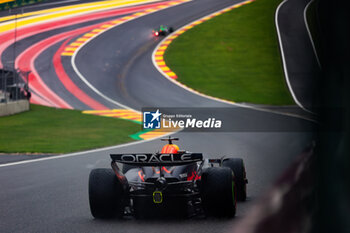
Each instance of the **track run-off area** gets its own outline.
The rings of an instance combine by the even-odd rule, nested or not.
[[[158,1],[104,1],[100,2],[62,7],[57,9],[43,10],[36,13],[30,13],[21,15],[12,20],[1,23],[0,32],[0,39],[1,43],[0,52],[0,67],[5,67],[11,58],[11,53],[15,53],[16,58],[15,67],[23,72],[30,71],[29,77],[30,87],[33,92],[32,99],[32,103],[61,108],[72,108],[79,109],[79,107],[65,100],[50,89],[38,73],[35,67],[35,59],[46,50],[58,43],[65,45],[74,38],[80,36],[75,42],[71,43],[62,52],[59,48],[51,61],[55,67],[56,74],[61,82],[71,94],[88,107],[94,109],[107,109],[107,107],[91,98],[80,90],[70,79],[66,74],[60,60],[60,56],[71,55],[71,52],[77,49],[81,43],[100,32],[104,28],[108,28],[141,15],[148,14],[183,2],[185,1],[172,1],[164,3],[154,3]],[[25,39],[32,41],[31,46],[24,48],[19,47],[13,48],[15,40],[20,41]],[[56,29],[55,34],[44,39],[37,40],[36,37],[52,31]],[[106,20],[110,17],[114,17],[112,21]],[[80,26],[85,23],[89,21],[89,25]]]
[[[140,113],[105,96],[88,83],[83,77],[81,79],[88,87],[102,96],[107,102],[113,104],[107,106],[80,88],[81,84],[74,82],[65,69],[62,60],[67,60],[85,43],[107,30],[126,22],[145,15],[186,2],[188,0],[166,1],[136,1],[105,1],[75,5],[24,13],[13,16],[3,17],[0,29],[0,39],[1,43],[0,50],[0,68],[11,68],[12,64],[10,60],[16,57],[14,68],[23,73],[30,71],[28,76],[29,86],[32,93],[31,103],[60,108],[87,110],[82,113],[107,116],[136,121],[140,122]],[[41,54],[59,44],[48,63],[54,65],[50,69],[51,73],[39,73],[34,63]],[[139,139],[147,139],[164,135],[165,133],[155,131],[139,135]],[[58,90],[52,87],[52,76],[57,79],[62,88]],[[23,39],[31,42],[25,47],[21,47],[16,44]],[[35,38],[39,36],[39,41]]]

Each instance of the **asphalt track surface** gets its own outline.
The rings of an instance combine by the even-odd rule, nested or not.
[[[89,173],[93,168],[110,167],[109,153],[135,152],[154,152],[159,150],[162,144],[159,140],[155,140],[127,146],[83,153],[68,157],[0,167],[0,232],[228,232],[235,222],[246,215],[250,205],[264,192],[300,152],[311,142],[312,136],[310,132],[279,131],[275,129],[255,132],[254,127],[245,131],[226,133],[176,133],[181,140],[178,144],[180,148],[195,152],[203,152],[204,156],[210,158],[220,157],[224,155],[242,157],[245,161],[248,174],[248,201],[239,203],[237,217],[233,219],[205,219],[137,221],[133,219],[106,221],[94,220],[89,211],[87,187]],[[151,54],[158,41],[150,36],[150,30],[160,24],[170,25],[177,28],[205,15],[233,4],[235,1],[224,0],[220,1],[198,0],[169,8],[120,25],[100,35],[81,49],[75,60],[77,68],[96,88],[112,99],[135,109],[152,106],[159,107],[223,107],[228,105],[204,98],[184,90],[164,78],[152,65]],[[232,124],[243,125],[285,125],[295,124],[308,129],[313,124],[303,119],[238,107],[231,106],[235,112],[235,117],[231,119]],[[116,108],[120,107],[94,94],[80,81],[71,68],[67,68],[70,64],[70,60],[61,60],[67,71],[79,87],[105,106]],[[81,109],[85,107],[61,88],[54,90],[75,108]],[[60,44],[55,44],[37,58],[36,68],[40,68],[41,59],[51,60]],[[43,79],[51,88],[57,80],[50,80],[42,74]]]
[[[285,57],[285,64],[291,87],[294,93],[296,98],[305,109],[312,111],[312,107],[318,102],[315,98],[318,86],[314,84],[318,82],[317,78],[320,77],[321,68],[318,63],[316,55],[314,51],[313,45],[309,35],[304,16],[305,9],[310,0],[302,0],[298,1],[286,0],[281,5],[277,16],[278,24],[278,28],[280,32],[282,45]]]

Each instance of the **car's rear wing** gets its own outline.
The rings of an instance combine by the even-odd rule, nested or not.
[[[191,153],[183,152],[185,153],[172,154],[152,153],[154,154],[148,153],[135,153],[115,154],[111,154],[110,156],[113,162],[117,162],[125,164],[140,166],[176,166],[183,165],[203,161],[203,157],[202,153]]]

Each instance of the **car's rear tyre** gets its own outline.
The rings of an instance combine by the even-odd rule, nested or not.
[[[95,169],[90,172],[89,181],[89,197],[90,209],[93,217],[103,219],[117,217],[122,217],[124,210],[124,204],[126,193],[121,183],[116,176],[112,169]]]
[[[243,159],[239,158],[228,158],[223,160],[222,165],[223,167],[227,167],[231,169],[233,172],[235,177],[235,181],[237,188],[237,200],[240,201],[245,201],[247,196],[247,183],[246,172],[244,164]]]
[[[218,167],[211,167],[204,170],[202,174],[200,190],[203,208],[206,215],[216,217],[231,217],[235,216],[236,210],[236,202],[234,176],[232,170],[228,168]]]

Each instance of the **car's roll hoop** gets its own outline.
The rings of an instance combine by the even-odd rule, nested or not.
[[[159,140],[163,141],[167,141],[169,145],[170,144],[174,144],[171,142],[176,141],[180,140],[178,139],[180,138],[175,138],[170,136],[167,138],[163,138]]]
[[[202,153],[196,153],[183,152],[175,154],[153,153],[136,153],[114,154],[110,155],[112,162],[117,162],[125,164],[140,166],[178,166],[203,161],[203,157]]]

